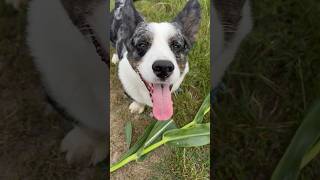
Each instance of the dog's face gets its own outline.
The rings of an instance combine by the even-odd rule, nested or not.
[[[117,48],[118,54],[125,49],[127,59],[133,68],[140,73],[141,77],[152,89],[150,93],[152,96],[155,118],[165,120],[172,114],[171,87],[175,84],[182,81],[188,64],[187,55],[193,44],[194,43],[196,34],[199,28],[200,20],[200,3],[196,0],[189,0],[184,8],[171,22],[151,23],[144,21],[142,17],[135,9],[132,2],[126,4],[115,12],[120,12],[122,9],[121,19],[122,17],[122,24],[118,33]],[[168,113],[161,113],[166,115],[160,115],[157,117],[157,109],[160,111],[168,111]],[[166,109],[161,107],[169,107]]]
[[[185,70],[187,62],[187,55],[194,42],[196,33],[198,31],[200,19],[200,6],[197,0],[191,0],[172,22],[154,23],[150,23],[142,21],[137,24],[131,36],[126,43],[127,52],[127,58],[133,68],[135,68],[140,72],[143,79],[147,82],[153,84],[165,84],[172,85],[177,82]]]
[[[127,58],[131,65],[138,70],[141,74],[142,78],[149,83],[156,84],[168,84],[172,85],[179,79],[180,75],[184,72],[187,61],[187,54],[190,48],[190,46],[187,41],[188,41],[179,28],[173,23],[140,23],[137,27],[128,45],[127,44],[128,51]]]

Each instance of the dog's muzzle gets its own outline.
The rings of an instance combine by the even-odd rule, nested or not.
[[[158,60],[154,62],[152,66],[153,71],[158,78],[159,78],[163,81],[165,80],[173,73],[174,69],[174,65],[171,61],[165,60]]]

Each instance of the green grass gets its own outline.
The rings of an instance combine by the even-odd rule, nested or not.
[[[173,118],[179,127],[186,124],[192,120],[199,108],[205,97],[210,91],[210,32],[210,0],[199,0],[202,8],[202,17],[200,30],[197,37],[197,41],[189,55],[190,72],[189,72],[181,86],[182,90],[178,95],[174,97],[174,114]],[[155,165],[154,170],[155,174],[161,174],[161,177],[165,179],[209,179],[210,162],[209,145],[206,146],[199,148],[171,148],[170,157],[163,157],[164,160],[159,164]],[[134,3],[138,9],[148,21],[158,22],[167,21],[171,21],[184,6],[187,1],[185,0],[141,0]],[[113,0],[110,7],[114,7]],[[206,121],[209,122],[209,117],[206,117]],[[152,177],[152,179],[156,179],[156,177]]]
[[[278,162],[307,111],[320,96],[320,56],[319,52],[320,46],[320,26],[319,22],[320,16],[320,6],[319,2],[309,0],[305,1],[293,0],[289,1],[281,0],[253,0],[252,2],[255,25],[252,33],[242,45],[234,62],[224,78],[226,90],[218,95],[218,102],[214,108],[216,116],[215,137],[214,143],[215,149],[214,165],[217,169],[215,173],[217,179],[269,179]],[[309,165],[302,173],[301,179],[316,179],[320,177],[319,167],[320,159],[318,158]]]

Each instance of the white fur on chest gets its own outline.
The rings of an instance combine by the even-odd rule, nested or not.
[[[136,101],[140,103],[145,104],[149,106],[152,106],[151,98],[150,97],[149,92],[146,87],[142,80],[141,80],[139,76],[133,69],[127,59],[125,54],[124,58],[119,62],[118,73],[120,80],[122,83],[124,90]]]

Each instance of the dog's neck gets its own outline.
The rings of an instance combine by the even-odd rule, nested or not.
[[[221,1],[214,1],[215,9],[215,10],[222,25],[223,25],[224,35],[225,40],[228,41],[232,39],[234,35],[238,28],[240,21],[242,17],[241,14],[243,5],[244,5],[245,0],[225,0]]]

